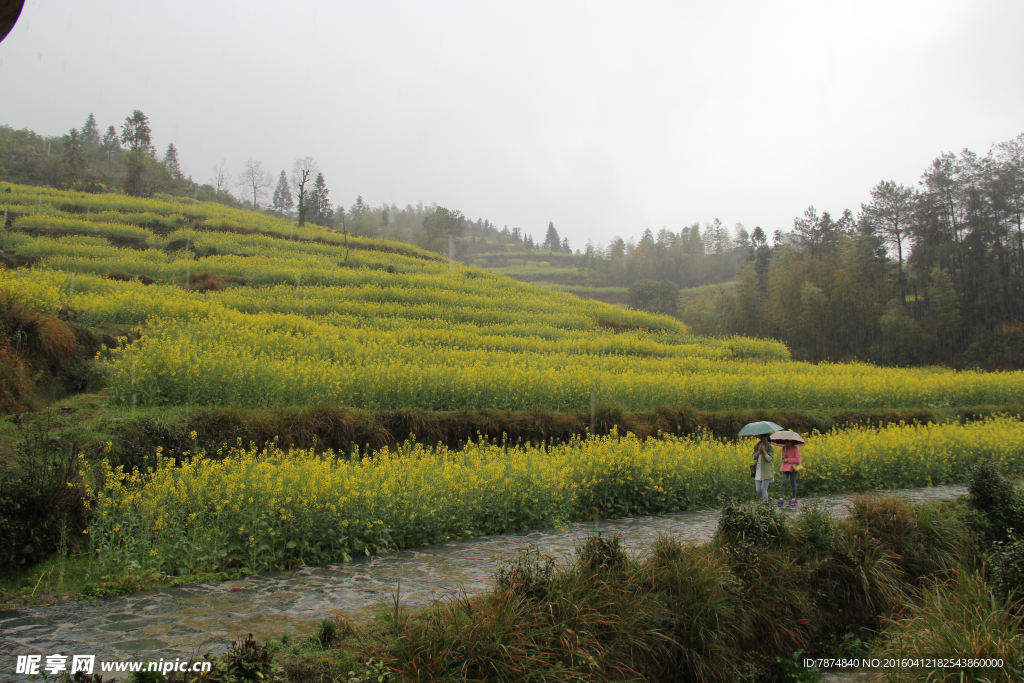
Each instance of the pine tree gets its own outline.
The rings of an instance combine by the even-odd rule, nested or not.
[[[896,246],[898,262],[898,283],[901,305],[906,305],[905,278],[903,270],[904,259],[904,244],[907,240],[909,227],[913,218],[915,199],[915,192],[913,188],[908,188],[891,181],[882,181],[871,192],[872,202],[866,205],[862,204],[862,213],[869,226],[890,244]]]
[[[369,205],[365,203],[360,193],[357,197],[356,201],[349,210],[351,214],[358,216],[365,212],[369,210]]]
[[[320,224],[320,219],[318,213],[319,199],[315,185],[307,191],[304,203],[305,211],[305,220],[316,225]]]
[[[279,181],[273,193],[272,205],[275,210],[282,213],[290,211],[294,207],[294,202],[287,177],[286,172],[282,170],[279,177]]]
[[[715,218],[713,222],[705,224],[705,241],[710,249],[711,253],[720,254],[725,253],[729,248],[731,242],[731,238],[728,230],[719,218]]]
[[[148,176],[150,165],[155,155],[151,140],[151,131],[148,119],[141,110],[134,110],[132,115],[126,118],[122,128],[121,141],[127,145],[129,151],[126,155],[126,174],[122,184],[126,194],[132,196],[149,196],[152,192]]]
[[[932,271],[930,281],[927,288],[929,303],[929,311],[928,322],[944,354],[951,356],[957,347],[961,320],[959,300],[952,281],[947,271],[943,270],[936,266]]]
[[[561,245],[561,240],[552,222],[549,222],[543,248],[553,252],[559,249]]]
[[[315,223],[319,225],[325,226],[329,225],[331,217],[333,213],[331,202],[329,198],[329,191],[326,185],[322,172],[319,171],[314,182],[314,189],[315,203],[311,206],[316,216]]]
[[[86,121],[81,130],[81,140],[83,144],[99,145],[101,141],[96,121],[93,113],[90,113]]]
[[[147,152],[152,154],[151,133],[148,117],[140,110],[134,110],[132,116],[126,118],[122,128],[121,141],[128,146],[130,152]]]
[[[69,185],[77,182],[81,179],[84,168],[84,160],[82,154],[81,138],[78,131],[72,127],[67,135],[64,136],[65,147],[63,159],[64,171]]]
[[[164,155],[163,162],[170,173],[171,177],[175,180],[179,180],[183,178],[183,174],[180,168],[178,154],[174,144],[170,143],[167,148]]]
[[[110,167],[111,157],[115,151],[120,151],[121,147],[120,141],[115,127],[111,124],[108,128],[101,142],[101,149],[107,154],[108,168]]]

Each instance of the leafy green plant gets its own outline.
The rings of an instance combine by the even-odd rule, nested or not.
[[[369,658],[364,664],[360,671],[349,670],[347,679],[344,679],[344,683],[389,683],[397,680],[394,674],[382,659]]]
[[[547,598],[551,586],[551,582],[557,565],[554,558],[540,553],[536,546],[531,545],[517,557],[507,562],[497,570],[494,576],[496,588],[500,591],[511,591],[524,598],[542,600]]]
[[[273,655],[267,647],[258,643],[251,633],[241,642],[233,641],[230,648],[221,658],[217,659],[206,679],[215,683],[270,683],[277,680],[283,680],[278,669],[274,666]]]
[[[988,536],[992,542],[1008,540],[1011,530],[1024,531],[1024,505],[1012,482],[1004,476],[997,464],[990,459],[982,459],[969,470],[967,481],[972,506],[985,514],[988,520]]]
[[[829,508],[817,501],[808,501],[803,503],[800,513],[796,520],[791,527],[793,538],[800,550],[809,558],[818,560],[832,553],[839,533],[838,522]]]
[[[805,667],[801,661],[804,651],[798,650],[790,657],[776,657],[774,671],[777,683],[816,683],[822,680],[820,670],[814,667]]]
[[[316,634],[314,637],[321,647],[325,649],[337,642],[340,637],[340,630],[336,621],[328,618],[320,621]]]
[[[867,656],[870,651],[871,645],[870,641],[866,642],[852,632],[847,632],[840,638],[836,639],[834,646],[825,650],[828,655],[840,658],[859,658]]]
[[[788,538],[790,533],[783,516],[773,504],[760,502],[751,504],[730,503],[722,508],[715,536],[718,543],[726,547],[752,546],[756,548],[765,548],[779,545]]]
[[[1024,602],[1024,536],[1012,534],[1008,542],[999,542],[994,546],[990,557],[991,581],[994,592],[1002,599],[1019,601]]]
[[[576,550],[577,562],[581,570],[591,572],[615,572],[626,568],[629,562],[629,558],[622,543],[622,539],[618,534],[614,534],[609,538],[598,533],[588,537]]]
[[[133,683],[162,683],[165,679],[165,675],[159,671],[139,671],[135,672],[132,672],[128,679]]]

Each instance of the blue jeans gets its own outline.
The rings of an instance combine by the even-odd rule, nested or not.
[[[792,498],[797,499],[797,483],[799,472],[791,470],[781,472],[781,498],[785,499],[786,497],[787,483],[791,484],[792,490]]]

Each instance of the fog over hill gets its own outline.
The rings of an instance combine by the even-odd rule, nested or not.
[[[1024,5],[1005,1],[809,3],[633,4],[629,7],[589,2],[510,5],[320,3],[309,0],[287,4],[215,2],[135,5],[122,2],[28,2],[14,31],[0,45],[4,124],[61,136],[92,111],[104,129],[139,108],[154,121],[154,145],[161,151],[174,142],[186,173],[206,183],[221,160],[235,177],[250,158],[275,175],[306,154],[318,159],[336,203],[348,206],[361,194],[369,204],[435,202],[540,237],[550,221],[576,246],[661,228],[677,231],[697,220],[787,229],[809,204],[837,215],[868,200],[870,190],[882,177],[914,185],[923,161],[941,151],[980,150],[1018,134],[1024,94],[1016,87],[1024,49],[1017,37]]]

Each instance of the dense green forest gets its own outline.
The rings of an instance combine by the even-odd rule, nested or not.
[[[790,346],[795,356],[813,360],[867,359],[886,364],[911,365],[938,363],[999,369],[1024,366],[1024,139],[1024,135],[996,145],[983,157],[965,149],[960,155],[943,154],[925,168],[918,187],[906,187],[890,181],[878,183],[856,217],[847,210],[838,219],[810,207],[788,233],[776,233],[772,247],[755,231],[737,286],[696,299],[682,314],[698,333],[741,334],[780,339]]]

